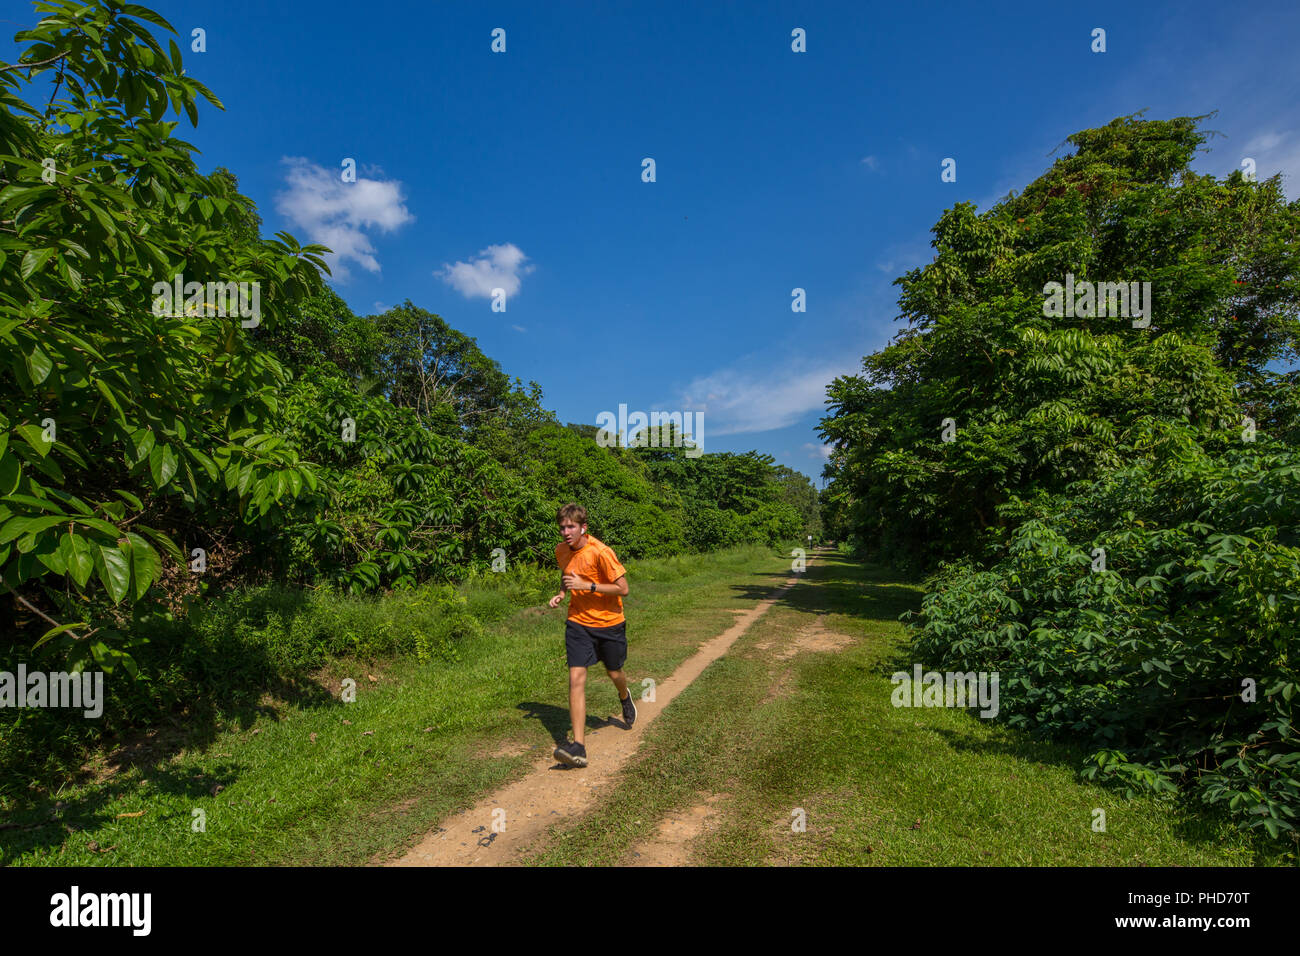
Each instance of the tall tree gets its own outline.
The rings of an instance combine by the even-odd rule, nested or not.
[[[176,33],[165,19],[144,7],[101,0],[86,3],[50,0],[38,25],[15,36],[26,47],[17,63],[0,66],[0,354],[0,591],[48,638],[67,646],[76,660],[131,667],[129,610],[147,596],[166,560],[183,561],[166,518],[178,508],[196,514],[219,503],[238,520],[263,521],[316,479],[279,437],[265,433],[286,375],[280,364],[252,345],[247,330],[259,322],[272,327],[295,301],[319,287],[322,246],[300,247],[290,235],[260,241],[248,232],[250,202],[234,193],[229,175],[200,176],[189,144],[172,135],[178,123],[163,120],[169,108],[196,125],[200,97],[220,108],[217,98],[185,69],[174,39],[163,49],[150,27]],[[51,82],[39,108],[19,95],[41,77]],[[249,290],[236,311],[227,282]],[[182,299],[158,295],[182,282]]]
[[[1296,275],[1300,256],[1300,205],[1284,203],[1278,177],[1256,184],[1235,173],[1223,182],[1191,172],[1189,164],[1204,139],[1195,117],[1153,122],[1130,116],[1068,138],[1077,149],[1029,186],[981,215],[967,202],[952,207],[935,224],[935,261],[896,280],[905,328],[887,348],[864,359],[864,375],[837,378],[828,390],[830,413],[821,423],[821,436],[836,445],[828,500],[842,509],[860,542],[895,559],[922,562],[979,551],[991,532],[998,540],[1008,521],[998,509],[1013,496],[1057,489],[1116,467],[1162,440],[1161,423],[1183,422],[1205,436],[1241,426],[1243,392],[1269,384],[1268,363],[1294,355],[1299,336]],[[1047,292],[1053,282],[1091,288],[1097,283],[1151,283],[1150,319],[1135,318],[1137,302],[1123,315],[1086,308],[1083,294],[1055,315]]]

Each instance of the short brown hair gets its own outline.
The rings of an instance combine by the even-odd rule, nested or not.
[[[556,518],[557,525],[565,519],[570,519],[580,526],[587,524],[587,512],[584,506],[571,502],[557,509]]]

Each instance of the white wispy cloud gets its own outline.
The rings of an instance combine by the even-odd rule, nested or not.
[[[879,170],[879,162],[877,157],[873,155],[869,155],[864,157],[860,162],[873,172]]]
[[[1290,131],[1267,130],[1259,133],[1247,140],[1242,150],[1242,158],[1250,157],[1256,161],[1256,178],[1262,181],[1281,171],[1284,194],[1292,201],[1300,194],[1300,137]]]
[[[715,436],[767,431],[797,424],[810,413],[825,411],[826,388],[837,376],[855,374],[859,371],[860,360],[849,362],[827,362],[794,367],[788,362],[768,370],[724,369],[692,380],[681,393],[680,406],[683,410],[702,411],[707,415],[708,434]]]
[[[282,157],[288,168],[285,178],[288,188],[276,195],[275,205],[278,211],[304,232],[308,241],[328,245],[334,252],[326,257],[335,280],[346,282],[352,274],[345,263],[353,262],[369,272],[380,272],[380,265],[367,231],[390,232],[416,218],[406,209],[400,181],[358,176],[355,182],[343,183],[339,171],[325,168],[302,157]]]
[[[513,297],[521,288],[521,277],[533,271],[536,266],[525,263],[528,257],[512,242],[485,247],[471,261],[446,264],[434,273],[467,298],[492,298],[492,289],[503,289],[507,297]]]
[[[803,449],[808,452],[808,457],[825,461],[829,459],[834,446],[826,444],[804,443]]]
[[[901,242],[890,243],[873,265],[876,270],[892,277],[898,276],[912,269],[926,265],[934,258],[935,250],[923,241],[913,240]]]

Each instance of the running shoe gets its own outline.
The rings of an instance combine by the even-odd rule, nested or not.
[[[556,759],[570,766],[581,767],[587,766],[587,756],[584,745],[576,742],[570,742],[556,747],[553,754]]]

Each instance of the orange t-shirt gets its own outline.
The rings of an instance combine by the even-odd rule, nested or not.
[[[613,584],[627,572],[619,561],[613,549],[588,533],[585,546],[575,550],[563,541],[556,545],[555,556],[562,573],[570,573],[600,584]],[[567,618],[588,627],[610,627],[624,621],[621,595],[593,593],[588,590],[571,590]]]

